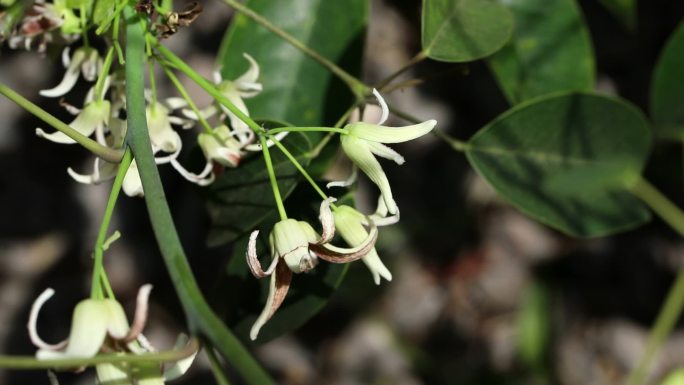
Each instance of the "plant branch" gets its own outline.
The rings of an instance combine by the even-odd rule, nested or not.
[[[370,91],[369,87],[361,81],[326,58],[297,39],[245,5],[236,0],[221,0],[239,12],[270,31],[284,40],[320,64],[344,82],[345,82],[357,99],[362,100]]]
[[[671,288],[651,330],[645,350],[638,364],[631,372],[626,383],[628,385],[637,385],[646,383],[648,370],[660,349],[672,331],[684,308],[684,267],[679,270],[675,282]],[[642,178],[632,187],[632,192],[654,210],[667,224],[684,237],[684,213],[675,205],[646,180]]]
[[[423,50],[416,55],[408,62],[404,66],[381,81],[375,87],[378,91],[382,92],[392,81],[411,68],[416,64],[426,59],[428,57]]]
[[[263,155],[267,170],[273,194],[279,215],[282,221],[288,219],[284,206],[277,181],[271,158],[270,153],[265,136],[261,135],[259,137]],[[272,142],[277,143],[274,137]]]
[[[274,381],[255,360],[242,344],[210,308],[202,294],[192,273],[178,236],[162,186],[151,148],[145,113],[144,83],[145,32],[140,23],[139,17],[131,7],[125,8],[126,33],[126,90],[128,111],[128,128],[127,139],[135,157],[145,193],[145,199],[153,230],[170,276],[186,316],[190,330],[194,334],[198,334],[209,340],[250,385],[275,385]]]
[[[27,111],[40,119],[52,127],[66,135],[94,154],[106,161],[113,163],[120,163],[124,151],[103,146],[72,128],[41,108],[19,94],[4,84],[0,82],[0,93]]]

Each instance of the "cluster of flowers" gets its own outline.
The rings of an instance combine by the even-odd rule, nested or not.
[[[134,322],[130,326],[121,304],[114,299],[87,299],[79,302],[74,310],[69,338],[57,344],[48,344],[37,333],[37,322],[40,309],[54,294],[54,289],[47,288],[35,301],[31,309],[28,325],[30,339],[37,348],[36,358],[40,360],[83,359],[91,358],[100,353],[117,354],[132,354],[136,355],[157,351],[142,333],[146,323],[149,296],[152,286],[148,284],[141,287],[138,293]],[[98,384],[133,384],[144,383],[152,385],[161,385],[184,374],[193,362],[198,351],[194,350],[190,355],[164,368],[158,364],[106,363],[95,364]],[[181,348],[188,343],[187,337],[182,335],[177,339],[176,348]]]

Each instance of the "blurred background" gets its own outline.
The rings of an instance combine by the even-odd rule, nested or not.
[[[364,265],[353,263],[344,281],[323,310],[295,332],[252,347],[259,361],[283,384],[383,385],[454,384],[620,384],[639,359],[650,327],[678,268],[684,266],[684,241],[656,218],[646,226],[620,235],[589,240],[572,239],[533,221],[506,204],[467,164],[465,158],[434,137],[427,137],[395,148],[408,160],[402,167],[383,163],[402,211],[402,222],[381,232],[378,252],[393,273],[394,281],[375,286]],[[35,352],[25,329],[31,302],[48,286],[58,293],[42,310],[38,328],[46,341],[58,341],[68,334],[73,306],[87,294],[90,281],[90,254],[110,185],[87,186],[74,183],[65,171],[68,166],[89,173],[93,158],[79,147],[56,145],[36,137],[33,130],[41,123],[5,99],[0,99],[0,294],[0,353],[30,355]],[[623,96],[646,112],[651,74],[663,44],[684,16],[684,2],[673,0],[639,1],[636,28],[628,29],[596,0],[579,0],[592,36],[597,63],[599,90]],[[182,314],[152,234],[142,198],[121,197],[112,227],[124,235],[106,254],[108,273],[120,301],[131,316],[138,286],[153,283],[151,318],[145,335],[160,349],[172,347],[176,334],[184,329]],[[464,140],[509,107],[484,62],[457,65],[425,61],[402,77],[428,79],[418,87],[398,90],[385,97],[422,119],[437,119],[441,130]],[[420,0],[372,0],[363,79],[372,84],[394,72],[420,50]],[[179,233],[200,284],[213,302],[241,293],[212,293],[232,252],[231,246],[206,247],[209,220],[200,193],[168,167],[160,168]],[[3,47],[0,56],[0,79],[63,120],[70,119],[57,102],[40,98],[37,91],[57,83],[64,73],[57,59]],[[167,45],[208,78],[214,66],[214,57],[233,13],[224,3],[206,1],[198,22],[167,40]],[[649,179],[680,206],[684,206],[681,144],[660,143],[646,170]],[[655,384],[672,369],[684,365],[684,331],[677,329],[654,364],[650,380]],[[49,384],[46,372],[0,371],[0,384]],[[204,355],[177,384],[202,384],[214,382]],[[371,210],[376,200],[375,187],[362,179],[357,194],[358,205]],[[59,373],[60,384],[94,384],[94,374]],[[198,105],[210,104],[210,99],[188,83]],[[168,84],[163,84],[160,93],[174,94]],[[195,134],[185,133],[188,147]],[[400,119],[388,125],[405,124]]]

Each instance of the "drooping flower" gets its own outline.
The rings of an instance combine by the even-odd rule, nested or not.
[[[62,62],[66,70],[64,77],[58,85],[51,89],[42,90],[39,92],[41,96],[50,97],[61,97],[70,91],[76,83],[80,73],[86,81],[95,81],[103,65],[103,61],[96,49],[91,47],[80,47],[74,51],[73,57],[69,57],[70,47],[68,46],[62,51]]]
[[[109,352],[140,354],[155,351],[142,333],[146,322],[149,296],[152,286],[148,284],[141,287],[138,293],[133,325],[129,326],[127,318],[120,303],[111,298],[99,299],[85,299],[78,303],[74,309],[69,338],[57,344],[50,344],[43,341],[37,333],[37,321],[40,310],[44,303],[54,295],[54,290],[48,288],[36,300],[32,306],[28,324],[29,337],[38,350],[35,357],[39,360],[72,359],[82,359],[94,357],[101,352]],[[140,374],[127,369],[129,364],[123,363],[111,364],[96,364],[97,376],[100,383],[136,384]],[[177,362],[163,374],[158,366],[142,367],[143,371],[153,369],[157,372],[145,373],[145,380],[149,379],[151,384],[164,384],[163,380],[177,377],[189,367],[196,353],[189,357]],[[178,342],[187,341],[182,336]],[[115,380],[120,382],[105,382]]]
[[[198,139],[198,144],[202,150],[208,164],[215,162],[227,167],[236,167],[239,163],[242,156],[241,151],[241,145],[234,137],[227,126],[221,125],[213,129],[212,134],[204,132],[199,134]]]
[[[415,125],[400,127],[389,127],[381,125],[387,120],[389,111],[383,97],[374,89],[375,95],[382,109],[382,116],[377,124],[366,123],[362,121],[348,124],[344,127],[348,133],[341,135],[341,143],[343,150],[356,166],[360,168],[378,188],[390,214],[396,214],[398,209],[393,197],[389,182],[380,164],[374,155],[392,160],[400,165],[404,163],[404,158],[394,150],[384,144],[387,143],[399,143],[415,139],[430,132],[436,125],[436,120],[429,120]]]
[[[110,102],[106,100],[98,100],[87,103],[81,111],[72,106],[68,107],[79,115],[68,125],[85,136],[88,137],[95,133],[98,140],[102,145],[105,129],[110,118]],[[77,142],[65,134],[59,131],[49,134],[40,128],[36,128],[36,135],[56,143],[65,144],[72,144]]]
[[[356,246],[362,244],[368,236],[370,232],[365,229],[373,224],[377,226],[382,226],[396,223],[399,219],[399,213],[392,216],[387,217],[387,209],[382,198],[380,198],[378,204],[378,209],[376,213],[369,217],[361,213],[352,207],[345,205],[338,206],[333,215],[336,230],[350,246]],[[366,255],[361,258],[372,274],[375,285],[379,285],[382,277],[388,281],[392,281],[392,275],[378,255],[374,246]]]
[[[333,215],[329,207],[334,199],[328,198],[322,202],[319,216],[322,226],[322,233],[320,237],[313,228],[306,222],[293,219],[285,219],[275,224],[269,237],[272,260],[267,270],[263,270],[257,256],[256,243],[259,231],[254,231],[250,236],[246,258],[251,272],[257,279],[271,275],[268,297],[264,308],[250,330],[250,338],[255,341],[261,328],[273,315],[283,302],[288,292],[293,273],[301,273],[309,271],[315,267],[319,258],[332,263],[348,263],[359,259],[365,256],[372,250],[377,239],[377,229],[374,224],[370,222],[370,230],[366,237],[356,246],[351,248],[341,248],[329,244],[334,237],[335,229]]]

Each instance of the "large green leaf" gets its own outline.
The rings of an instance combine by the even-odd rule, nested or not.
[[[207,242],[211,246],[223,244],[231,242],[254,229],[264,219],[276,211],[275,203],[263,157],[259,154],[255,154],[233,169],[225,169],[215,182],[208,187],[206,191],[207,206],[212,223]],[[272,147],[270,152],[281,195],[285,198],[293,191],[300,177],[295,167],[276,147]],[[292,133],[284,139],[283,143],[302,165],[306,166],[309,161],[307,154],[311,148],[311,144],[307,137],[299,133]]]
[[[575,0],[501,0],[513,13],[515,20],[515,29],[512,38],[504,48],[489,58],[490,65],[505,95],[512,104],[553,92],[572,90],[591,90],[594,84],[595,72],[594,58],[588,31]]]
[[[423,0],[422,29],[422,44],[423,52],[429,57],[436,60],[451,62],[464,62],[471,61],[485,57],[501,49],[511,36],[513,27],[513,18],[510,12],[503,6],[491,0]]]
[[[331,264],[321,260],[314,270],[308,273],[294,275],[285,301],[275,314],[260,331],[257,343],[264,343],[287,332],[297,329],[322,309],[340,284],[346,273],[348,265]],[[248,240],[247,236],[236,242],[235,249],[226,269],[227,275],[219,291],[229,293],[241,293],[237,295],[233,295],[221,304],[226,310],[227,321],[233,331],[244,341],[249,341],[249,330],[265,305],[269,287],[269,278],[258,280],[251,275],[247,266],[245,256]],[[316,223],[321,198],[311,192],[309,187],[303,185],[292,195],[297,205],[297,219],[309,221],[315,228],[321,226]],[[267,261],[266,255],[269,253],[268,236],[277,220],[274,216],[262,222],[259,227],[258,254],[263,261]],[[353,204],[351,198],[348,196],[340,201],[344,204]]]
[[[340,82],[334,82],[331,74],[319,64],[280,38],[242,15],[237,15],[222,44],[216,61],[223,66],[221,72],[225,79],[234,79],[246,70],[248,62],[242,57],[243,52],[252,55],[261,66],[260,80],[263,85],[263,92],[246,102],[253,116],[286,121],[298,126],[318,126],[335,121],[352,102],[351,95]],[[359,74],[368,14],[368,0],[347,0],[341,1],[319,0],[249,0],[246,5],[308,46],[353,74]]]
[[[651,114],[659,136],[674,137],[681,139],[684,135],[684,21],[671,36],[662,53],[655,69],[651,90]]]
[[[471,165],[509,202],[532,217],[570,235],[584,237],[599,236],[632,228],[648,220],[651,214],[641,202],[627,191],[639,178],[650,149],[651,135],[648,124],[640,111],[620,99],[591,93],[564,93],[541,98],[518,105],[487,125],[470,140],[466,152]]]

